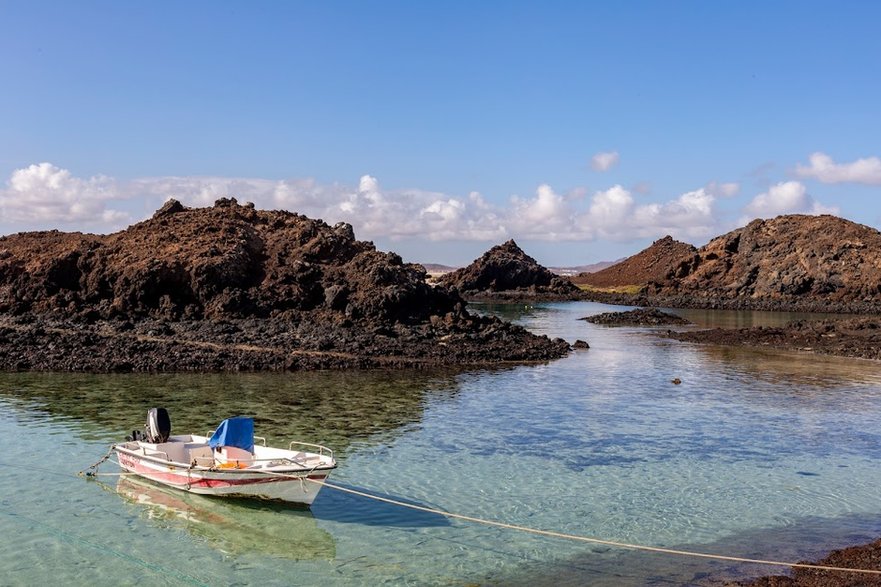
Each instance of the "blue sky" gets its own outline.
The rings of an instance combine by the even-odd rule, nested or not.
[[[462,264],[509,237],[546,265],[573,265],[626,256],[668,233],[698,245],[753,218],[788,213],[833,213],[878,228],[881,216],[881,75],[880,2],[251,2],[48,2],[0,3],[0,233],[49,228],[108,232],[144,218],[171,195],[190,205],[205,205],[228,193],[266,208],[283,208],[354,225],[357,235],[414,261]]]

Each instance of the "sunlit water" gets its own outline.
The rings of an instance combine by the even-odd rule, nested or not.
[[[644,554],[454,521],[324,489],[310,511],[262,502],[229,502],[169,491],[133,479],[88,481],[74,475],[104,455],[110,443],[142,425],[148,407],[167,406],[175,431],[204,433],[226,415],[254,414],[258,433],[277,445],[289,439],[326,443],[336,449],[340,466],[331,479],[347,486],[450,511],[537,528],[626,542],[758,558],[798,560],[881,535],[881,436],[881,374],[877,363],[798,354],[698,346],[662,339],[646,329],[597,327],[576,318],[611,310],[597,303],[482,306],[542,334],[589,341],[591,348],[547,364],[464,372],[362,372],[273,375],[120,375],[0,374],[0,584],[195,585],[510,585],[679,585],[753,576],[782,569]],[[706,314],[705,323],[775,323],[798,316]],[[119,470],[105,463],[102,473]]]

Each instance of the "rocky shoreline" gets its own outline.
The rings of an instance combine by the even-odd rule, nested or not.
[[[133,372],[199,372],[288,371],[322,369],[421,368],[444,366],[481,366],[513,362],[531,362],[552,360],[569,353],[570,345],[561,339],[539,338],[520,327],[494,318],[471,317],[471,326],[428,325],[420,328],[377,328],[370,330],[256,319],[233,319],[218,321],[169,321],[149,319],[138,321],[100,321],[92,324],[54,320],[26,315],[0,318],[0,371]]]
[[[521,288],[496,292],[488,291],[471,291],[461,292],[464,299],[470,302],[497,303],[509,303],[528,302],[533,303],[579,301],[583,300],[587,301],[587,297],[577,292],[562,294],[539,290],[532,288]]]
[[[830,571],[806,568],[794,568],[790,575],[769,575],[745,582],[727,583],[725,587],[862,587],[881,586],[881,574],[852,573],[841,571]],[[833,551],[823,559],[811,562],[802,560],[802,564],[881,571],[881,539],[868,544],[845,548]]]
[[[645,293],[632,294],[621,292],[611,292],[589,289],[584,291],[584,300],[614,305],[645,306],[664,308],[731,310],[819,313],[868,315],[881,315],[881,303],[872,301],[858,301],[834,302],[826,300],[809,299],[737,298],[731,299],[709,298],[690,295],[649,295]]]
[[[730,329],[717,328],[705,330],[676,332],[668,331],[665,336],[679,341],[732,346],[745,346],[755,348],[771,348],[781,350],[804,351],[818,354],[867,359],[881,360],[881,317],[848,318],[813,321],[797,321],[782,327],[761,327]]]

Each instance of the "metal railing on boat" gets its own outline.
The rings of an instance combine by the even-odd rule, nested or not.
[[[301,442],[297,441],[291,441],[289,445],[289,451],[293,451],[294,445],[306,447],[318,448],[318,456],[324,456],[326,452],[327,454],[333,460],[333,450],[329,448],[322,445],[310,443]]]

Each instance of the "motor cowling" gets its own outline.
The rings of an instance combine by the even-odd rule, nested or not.
[[[152,408],[148,410],[147,421],[145,428],[145,434],[148,442],[157,444],[166,442],[171,434],[171,424],[169,415],[166,408]]]

